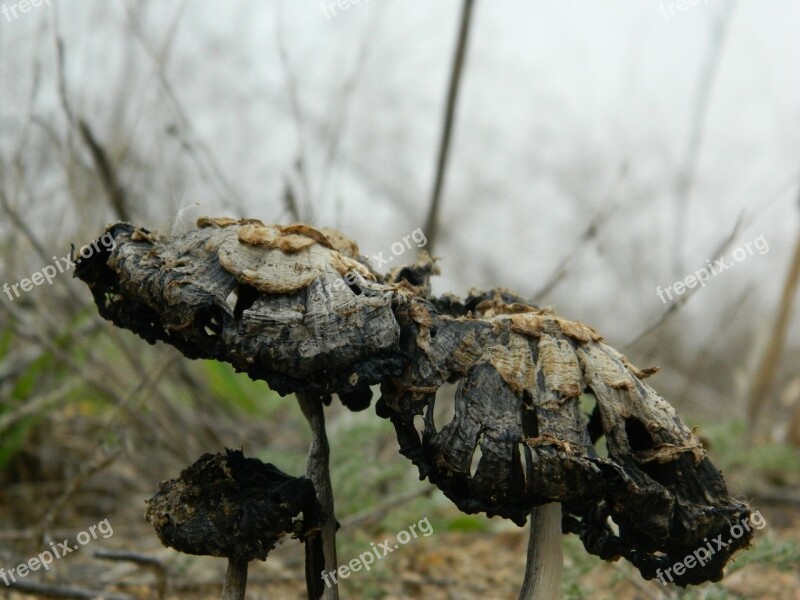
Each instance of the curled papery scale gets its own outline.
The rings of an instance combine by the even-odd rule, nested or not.
[[[195,230],[170,240],[124,223],[109,227],[117,246],[82,263],[75,274],[90,286],[101,315],[151,341],[169,342],[190,357],[224,360],[282,393],[303,392],[325,397],[334,392],[353,410],[369,406],[372,385],[381,385],[377,414],[392,421],[403,453],[464,512],[503,516],[521,525],[533,506],[553,501],[562,503],[564,531],[579,534],[587,550],[608,560],[625,557],[647,578],[683,559],[721,533],[727,541],[730,527],[750,516],[749,506],[729,496],[721,474],[710,461],[694,433],[683,424],[671,406],[643,381],[656,369],[637,369],[590,327],[535,307],[508,290],[474,292],[463,301],[453,296],[432,297],[426,281],[437,269],[426,257],[387,276],[376,275],[358,255],[357,245],[339,232],[302,225],[272,227],[253,220],[203,219]],[[696,567],[673,576],[679,585],[719,579],[730,554],[749,544],[753,531],[747,530]],[[454,418],[447,423],[435,423],[434,412],[443,385],[456,382]],[[603,437],[607,451],[601,456],[594,445]]]

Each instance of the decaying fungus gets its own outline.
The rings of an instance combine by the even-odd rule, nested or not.
[[[163,482],[158,493],[147,502],[145,517],[154,527],[160,540],[164,545],[188,554],[227,557],[229,562],[222,600],[243,599],[246,585],[248,563],[253,560],[264,560],[279,541],[288,536],[302,539],[306,545],[306,581],[310,598],[320,598],[323,588],[318,575],[324,565],[319,537],[319,506],[312,482],[304,477],[291,477],[276,467],[253,458],[246,458],[241,451],[227,450],[223,453],[204,455],[181,473],[179,478]]]
[[[268,226],[254,220],[202,219],[198,228],[171,240],[121,222],[108,228],[117,246],[82,262],[75,274],[89,285],[101,315],[151,342],[169,342],[189,357],[224,360],[282,393],[300,392],[323,398],[335,393],[352,409],[368,407],[373,384],[382,386],[376,412],[393,423],[403,453],[464,512],[498,515],[522,525],[535,507],[560,502],[563,532],[578,533],[588,551],[608,561],[626,557],[648,580],[749,515],[749,506],[729,496],[720,472],[712,465],[695,434],[683,424],[671,406],[643,381],[655,369],[637,369],[590,327],[536,307],[508,290],[473,292],[463,301],[452,296],[432,297],[427,281],[436,268],[427,258],[383,277],[358,258],[357,246],[342,235],[305,226]],[[706,564],[674,575],[674,582],[682,586],[721,579],[723,566],[736,550],[749,544],[751,531],[712,554]],[[444,425],[433,422],[437,391],[447,382],[457,383],[454,418]],[[608,455],[599,455],[594,444],[604,437]],[[581,408],[581,399],[595,402],[589,416]],[[419,432],[414,418],[424,423]]]

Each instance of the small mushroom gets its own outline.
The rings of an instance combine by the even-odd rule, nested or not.
[[[179,478],[162,482],[158,493],[147,501],[145,517],[154,527],[160,540],[164,545],[188,554],[227,557],[229,562],[222,596],[223,600],[243,600],[246,586],[248,563],[254,559],[264,560],[277,543],[290,535],[306,542],[306,576],[309,598],[320,598],[323,586],[315,574],[322,570],[321,546],[319,538],[319,506],[314,487],[308,478],[288,475],[273,465],[243,455],[242,451],[228,449],[223,453],[205,454],[193,464],[182,471]]]

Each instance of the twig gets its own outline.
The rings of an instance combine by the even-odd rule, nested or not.
[[[775,320],[772,327],[768,344],[763,354],[760,365],[753,379],[748,395],[748,420],[753,434],[757,433],[757,421],[762,408],[767,404],[768,395],[778,366],[785,347],[785,343],[791,321],[793,306],[800,281],[800,229],[798,229],[793,257],[785,281]]]
[[[300,222],[302,220],[300,216],[301,212],[297,202],[297,198],[290,178],[287,176],[284,181],[283,200],[285,210],[289,213],[290,217],[296,222]]]
[[[777,488],[764,489],[765,488],[761,487],[746,491],[747,496],[762,503],[766,503],[800,507],[800,489],[794,491]]]
[[[430,496],[436,488],[428,486],[403,494],[395,496],[376,506],[364,510],[354,514],[344,519],[341,523],[342,527],[350,527],[379,519],[389,510],[396,507],[404,504],[409,501],[422,496]]]
[[[616,210],[620,203],[619,199],[612,199],[618,185],[627,174],[627,164],[622,164],[616,180],[606,195],[603,205],[589,222],[571,252],[563,258],[546,282],[533,296],[534,301],[540,301],[554,289],[567,276],[571,264],[589,242],[597,237],[600,230]]]
[[[182,23],[185,10],[189,0],[182,0],[170,20],[157,50],[149,51],[156,65],[167,65],[175,43],[178,26]],[[136,36],[133,28],[141,28],[139,16],[146,10],[146,6],[140,3],[130,2],[126,7],[125,13],[129,23],[133,23],[130,32],[130,40],[125,39],[124,77],[129,77],[129,73],[136,67],[137,51],[135,44],[129,42],[135,40]],[[123,114],[124,110],[132,105],[131,101],[133,94],[129,85],[119,85],[116,99],[113,104],[112,114]],[[133,148],[133,140],[136,136],[137,129],[135,125],[124,132],[125,140],[119,151],[119,160],[124,161]],[[141,109],[146,104],[145,95],[140,95],[139,113],[137,119],[146,118],[152,117]]]
[[[154,556],[131,551],[123,551],[103,549],[93,551],[93,556],[103,560],[132,562],[141,566],[152,567],[164,570],[165,568],[164,563],[158,558]]]
[[[66,85],[66,80],[64,64],[64,46],[63,41],[57,34],[56,39],[58,87],[61,103],[70,125],[78,132],[79,136],[91,155],[101,183],[111,206],[118,218],[124,221],[129,221],[131,217],[128,207],[128,200],[126,192],[120,182],[113,164],[106,151],[98,141],[89,124],[82,117],[76,117],[70,105]]]
[[[17,231],[21,232],[27,239],[44,263],[48,263],[51,259],[41,242],[35,235],[25,220],[21,217],[16,209],[12,207],[6,194],[4,189],[0,184],[0,204]],[[5,179],[6,175],[4,166],[0,162],[0,179]],[[75,300],[80,298],[74,290],[69,290]]]
[[[99,559],[114,561],[123,561],[130,562],[153,571],[156,577],[157,587],[157,593],[159,600],[163,600],[166,596],[167,578],[166,568],[163,562],[155,556],[129,551],[103,550],[95,550],[93,556]]]
[[[209,147],[196,132],[188,115],[175,90],[167,77],[162,58],[165,53],[166,45],[158,53],[151,48],[145,39],[140,27],[136,24],[129,9],[125,14],[131,24],[131,30],[154,65],[159,82],[171,106],[172,110],[178,121],[177,132],[182,145],[194,162],[201,176],[209,185],[213,187],[212,177],[216,179],[221,197],[228,202],[233,202],[237,211],[242,215],[245,211],[245,205],[235,187],[226,176],[224,170],[220,167],[214,154]],[[182,4],[178,11],[182,11],[186,4]]]
[[[21,405],[14,407],[14,410],[3,413],[0,417],[0,433],[21,419],[34,415],[46,409],[51,405],[61,400],[84,383],[79,377],[71,378],[54,390],[26,401]]]
[[[26,104],[28,113],[24,123],[21,128],[20,133],[14,154],[15,160],[21,160],[25,147],[31,139],[30,128],[34,121],[35,117],[34,112],[39,91],[41,88],[42,63],[39,50],[35,54],[31,70],[31,89]],[[43,48],[42,39],[47,29],[47,21],[43,18],[37,31],[35,45],[36,48]]]
[[[717,19],[713,26],[712,36],[705,62],[699,76],[699,84],[691,117],[690,134],[683,164],[675,181],[674,196],[676,203],[673,238],[673,275],[678,279],[684,270],[683,259],[685,233],[689,201],[694,182],[698,159],[702,147],[705,123],[716,73],[717,73],[725,41],[736,5],[736,0],[721,5]]]
[[[302,203],[305,209],[298,220],[310,223],[312,222],[313,205],[312,188],[308,172],[308,154],[305,147],[304,132],[304,120],[298,90],[298,86],[292,69],[284,34],[282,11],[282,2],[276,2],[275,6],[276,16],[276,40],[279,58],[285,79],[289,102],[297,135],[297,155],[295,163],[295,171],[299,177],[303,192]]]
[[[178,592],[186,592],[190,591],[198,593],[203,590],[214,588],[218,590],[219,584],[218,578],[213,579],[193,580],[184,580],[176,581],[170,586],[173,591]],[[295,584],[299,581],[296,575],[284,575],[262,576],[248,574],[248,582],[254,586],[266,586],[278,583],[290,583]],[[258,597],[263,599],[263,595]]]
[[[634,346],[648,335],[660,327],[672,316],[679,311],[698,290],[703,288],[695,287],[687,290],[684,294],[678,298],[650,325],[634,339],[626,344],[624,348],[627,350]],[[743,226],[745,213],[741,212],[731,232],[714,251],[711,256],[715,257],[720,256],[727,250],[736,238]]]
[[[91,463],[86,466],[71,480],[66,488],[60,496],[48,509],[34,530],[33,540],[41,539],[46,531],[50,528],[68,502],[87,480],[110,465],[117,457],[118,453],[116,452],[110,454],[97,456]]]
[[[126,191],[120,183],[115,169],[106,151],[98,141],[89,124],[82,118],[78,118],[77,125],[81,138],[91,154],[107,197],[118,218],[126,221],[130,220],[130,213],[127,207],[128,203]]]
[[[8,587],[25,593],[48,598],[62,598],[84,600],[134,600],[132,596],[124,594],[110,593],[106,592],[73,587],[61,587],[53,585],[47,585],[22,581],[8,583]]]
[[[321,510],[320,524],[325,566],[325,572],[335,571],[338,567],[336,555],[336,545],[335,538],[337,525],[335,517],[333,492],[330,477],[329,459],[330,451],[325,425],[325,420],[322,402],[320,398],[301,393],[296,394],[302,411],[310,426],[312,434],[312,443],[308,454],[306,474],[315,487]],[[323,594],[323,600],[338,600],[338,586],[326,587]]]
[[[325,154],[325,161],[319,187],[321,195],[328,189],[332,171],[338,157],[348,120],[351,97],[357,86],[360,76],[364,71],[372,40],[378,30],[377,25],[373,22],[369,22],[366,27],[352,67],[342,86],[341,95],[330,119],[331,127],[332,128]],[[373,12],[377,21],[378,9]]]
[[[678,397],[685,398],[691,398],[695,388],[702,380],[701,373],[706,370],[708,364],[715,356],[712,351],[721,347],[728,343],[727,335],[736,330],[727,326],[730,323],[739,322],[740,313],[755,290],[754,285],[748,285],[736,301],[731,303],[720,316],[717,326],[701,349],[689,363],[690,367],[685,375],[685,385]]]
[[[432,252],[437,238],[438,230],[438,216],[446,172],[454,118],[462,74],[464,66],[472,14],[475,0],[463,0],[460,25],[456,47],[452,65],[443,125],[437,161],[435,180],[430,202],[429,210],[424,230],[426,234],[428,251]]]

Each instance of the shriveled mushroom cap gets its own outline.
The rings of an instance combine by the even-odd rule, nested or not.
[[[210,219],[200,219],[200,227],[172,240],[122,222],[107,228],[116,241],[115,250],[94,255],[77,266],[75,275],[89,284],[101,314],[121,326],[131,329],[151,343],[160,340],[173,345],[189,358],[203,357],[226,361],[255,379],[267,380],[273,389],[283,394],[301,391],[326,396],[336,392],[353,410],[368,407],[371,396],[369,381],[399,370],[400,358],[391,354],[400,333],[392,313],[393,291],[380,284],[365,262],[356,261],[357,245],[342,234],[328,229],[323,232],[307,226],[267,226],[256,220]]]
[[[240,450],[227,450],[223,453],[206,454],[182,472],[179,478],[163,482],[158,493],[148,501],[145,517],[154,527],[162,543],[184,553],[225,557],[248,561],[256,559],[264,560],[277,543],[286,536],[303,537],[318,523],[319,509],[314,488],[310,480],[285,474],[276,467],[253,458],[245,458]]]
[[[403,454],[418,466],[421,478],[430,478],[463,512],[503,516],[523,525],[532,507],[550,502],[562,503],[564,531],[578,533],[588,551],[610,561],[623,556],[637,566],[644,577],[654,578],[657,569],[670,567],[721,533],[729,543],[708,556],[706,563],[674,575],[679,585],[720,579],[727,559],[752,539],[751,529],[731,540],[730,528],[748,518],[750,510],[746,503],[729,496],[720,472],[713,466],[695,433],[684,425],[673,408],[643,381],[658,369],[638,369],[591,328],[536,307],[508,291],[475,292],[462,303],[453,298],[416,302],[396,312],[404,337],[403,353],[418,357],[400,377],[384,382],[377,414],[392,419]],[[454,416],[449,423],[434,422],[438,389],[447,382],[457,382]],[[599,455],[594,444],[603,436],[608,455]],[[589,416],[582,411],[581,400],[595,403]],[[422,432],[414,422],[422,416]]]

